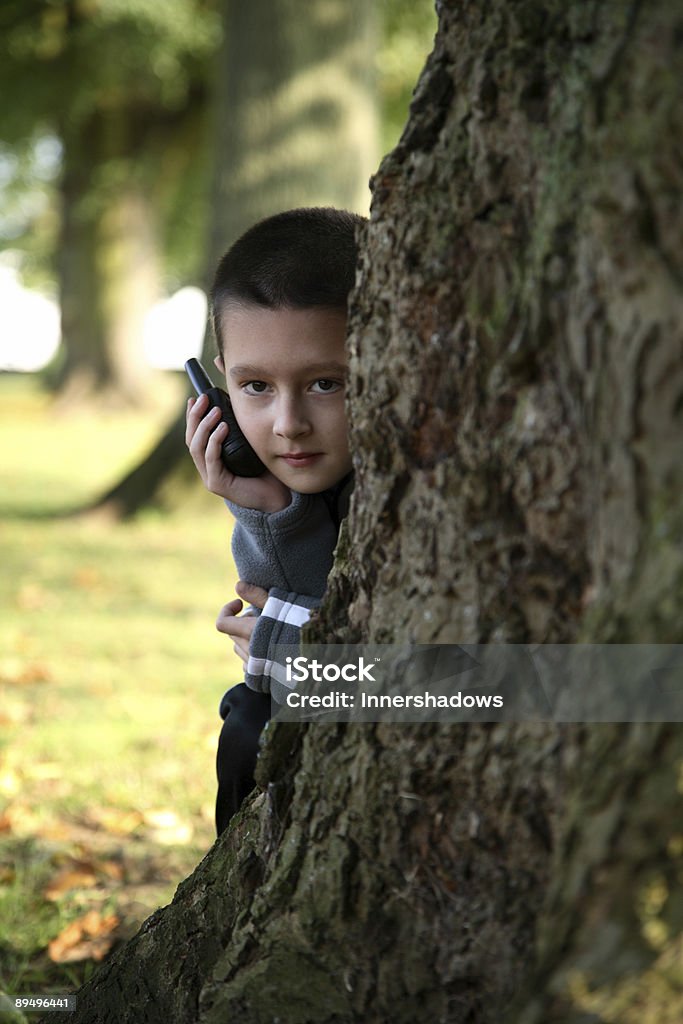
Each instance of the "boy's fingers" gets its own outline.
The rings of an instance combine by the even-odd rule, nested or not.
[[[232,637],[241,635],[240,630],[241,628],[239,624],[241,620],[237,616],[226,614],[220,614],[216,621],[216,630]]]
[[[217,621],[217,630],[231,637],[234,641],[241,640],[249,641],[252,633],[255,622],[254,617],[235,617]]]
[[[248,603],[258,608],[263,609],[268,598],[268,591],[262,587],[240,580],[236,585],[236,592]]]
[[[219,623],[223,623],[226,619],[236,617],[243,608],[243,601],[236,599],[223,606],[219,613],[216,623],[216,627],[221,631],[226,631],[221,629]]]
[[[189,412],[187,416],[186,443],[196,462],[196,456],[204,454],[210,436],[220,419],[220,410],[212,409],[203,416],[203,406],[197,414],[195,414],[199,400]]]
[[[206,400],[205,395],[198,398],[189,398],[187,402],[186,413],[186,434],[185,438],[188,448],[190,443],[204,412]]]
[[[212,472],[216,470],[218,475],[222,475],[224,469],[221,458],[221,451],[222,445],[226,438],[229,430],[227,424],[220,422],[216,428],[211,434],[206,445],[205,456],[207,466]]]
[[[233,640],[241,639],[249,641],[257,621],[255,617],[251,616],[240,616],[233,613],[230,605],[226,605],[218,617],[216,623],[217,630],[230,636]],[[230,604],[237,605],[241,608],[243,602],[234,602]]]
[[[244,663],[245,668],[248,662],[248,645],[238,640],[233,644],[233,649],[235,653],[239,656]]]

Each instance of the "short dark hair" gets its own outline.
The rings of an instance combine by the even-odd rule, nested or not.
[[[302,309],[318,307],[346,310],[349,293],[354,284],[358,251],[357,230],[367,219],[352,212],[326,207],[293,209],[267,218],[254,225],[235,242],[219,263],[210,296],[212,320],[219,351],[223,349],[220,320],[222,310],[230,303],[273,309]]]

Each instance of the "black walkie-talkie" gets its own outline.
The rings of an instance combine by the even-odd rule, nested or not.
[[[209,400],[209,410],[215,407],[220,409],[222,421],[226,422],[229,428],[228,436],[222,446],[221,458],[225,468],[236,475],[246,477],[255,477],[264,473],[267,469],[244,437],[235,417],[228,394],[225,390],[214,385],[199,360],[192,358],[185,362],[185,369],[198,396],[206,394]]]

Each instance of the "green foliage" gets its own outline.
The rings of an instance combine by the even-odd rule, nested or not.
[[[212,57],[220,42],[221,30],[217,0],[60,0],[9,0],[0,10],[0,94],[13,99],[0,108],[0,179],[6,212],[0,223],[0,237],[22,250],[24,279],[39,284],[46,278],[57,240],[57,196],[54,190],[55,173],[47,180],[36,157],[46,137],[57,137],[67,149],[69,163],[81,160],[89,194],[82,197],[85,217],[93,203],[105,203],[121,181],[135,175],[149,191],[175,282],[194,278],[201,259],[203,215],[208,165],[205,108],[211,85]],[[189,220],[195,230],[186,232]]]
[[[57,246],[58,224],[56,181],[61,161],[61,145],[55,136],[43,135],[14,147],[0,144],[0,192],[2,196],[0,207],[0,240],[20,253],[22,274],[25,284],[46,291],[51,291],[52,279],[51,255]]]
[[[0,7],[0,94],[9,99],[0,106],[0,188],[4,213],[0,220],[0,241],[22,251],[22,274],[27,283],[44,286],[52,276],[51,262],[58,240],[57,163],[45,163],[46,138],[54,146],[78,140],[90,162],[85,176],[90,194],[84,197],[84,214],[95,203],[104,203],[120,181],[136,175],[147,188],[156,211],[169,288],[190,282],[201,283],[209,173],[209,104],[214,54],[221,40],[220,0],[32,0],[5,0]],[[381,23],[381,41],[376,60],[383,152],[393,148],[407,120],[410,97],[432,43],[436,22],[433,0],[377,0]]]
[[[407,121],[410,101],[415,86],[432,46],[437,27],[437,20],[433,0],[379,0],[379,7],[382,20],[382,40],[377,56],[377,69],[381,108],[382,149],[386,153],[395,145]]]
[[[0,16],[0,91],[13,102],[4,104],[0,113],[0,138],[16,143],[41,124],[74,127],[100,109],[124,109],[138,104],[175,110],[183,105],[194,82],[206,76],[206,61],[220,41],[220,24],[214,0],[166,0],[162,5],[151,0],[46,0],[30,3],[9,0]]]

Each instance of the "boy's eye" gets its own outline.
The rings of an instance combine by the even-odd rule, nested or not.
[[[339,390],[342,386],[341,382],[327,378],[316,380],[312,388],[318,393],[330,393]]]
[[[265,393],[268,387],[267,383],[263,381],[250,381],[243,385],[243,390],[245,390],[247,394],[261,394]]]

